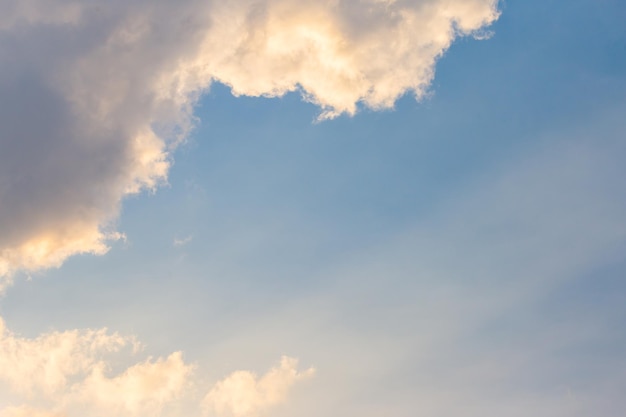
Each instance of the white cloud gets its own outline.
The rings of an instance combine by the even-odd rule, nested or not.
[[[280,366],[271,370],[258,381],[252,372],[239,371],[212,387],[206,387],[195,374],[196,365],[184,362],[182,352],[175,352],[167,356],[133,363],[138,345],[133,337],[124,337],[106,330],[76,330],[44,333],[35,338],[20,337],[9,331],[0,318],[0,417],[107,417],[112,415],[123,417],[180,415],[181,407],[194,411],[195,415],[200,415],[200,401],[194,396],[197,389],[210,393],[206,398],[213,399],[219,409],[233,407],[237,410],[260,411],[285,401],[288,390],[296,382],[314,374],[312,369],[302,372],[297,371],[297,360],[283,356]],[[235,407],[231,402],[234,398],[243,401]],[[9,403],[2,394],[7,392],[11,394]],[[124,346],[133,346],[132,351],[122,351]]]
[[[120,375],[110,378],[105,375],[106,367],[102,363],[95,366],[89,376],[78,386],[74,388],[75,393],[73,397],[77,402],[86,404],[101,411],[97,415],[121,415],[136,416],[144,414],[156,415],[168,404],[181,397],[183,391],[189,383],[188,379],[194,367],[184,363],[181,352],[177,352],[164,359],[150,360],[131,366]]]
[[[54,396],[67,388],[69,378],[83,373],[97,365],[104,354],[118,351],[126,345],[134,343],[132,339],[124,338],[117,334],[109,334],[106,329],[94,330],[55,332],[47,333],[33,339],[20,337],[8,331],[0,317],[0,381],[6,381],[15,393],[32,394],[39,391],[47,396]]]
[[[204,400],[205,410],[218,416],[253,417],[264,415],[267,409],[285,401],[289,390],[297,381],[311,377],[315,372],[312,367],[302,372],[297,370],[298,362],[295,358],[282,357],[280,365],[270,370],[264,375],[260,377],[250,371],[239,371],[235,372],[216,384],[214,388],[207,394]]]
[[[355,113],[359,103],[375,109],[392,107],[396,99],[407,91],[421,98],[432,79],[435,63],[457,36],[477,33],[497,18],[497,0],[439,0],[387,1],[375,0],[310,2],[295,0],[209,2],[197,0],[89,3],[70,0],[13,0],[3,3],[0,24],[0,163],[0,277],[7,286],[13,273],[60,266],[67,257],[78,253],[104,254],[110,241],[120,237],[113,226],[122,200],[127,195],[154,188],[166,181],[171,151],[192,125],[192,106],[199,94],[216,79],[231,86],[235,95],[278,96],[295,89],[322,108],[322,118]]]
[[[377,0],[309,2],[284,1],[255,1],[221,3],[215,9],[215,26],[206,42],[202,65],[211,76],[232,86],[235,94],[254,95],[279,95],[301,87],[310,100],[320,105],[325,111],[321,117],[333,117],[341,113],[354,114],[360,101],[372,108],[390,108],[399,96],[409,91],[421,97],[432,79],[435,60],[447,49],[458,34],[470,34],[497,19],[496,1],[443,0],[439,1],[383,1]],[[205,60],[204,56],[212,56],[211,60]]]

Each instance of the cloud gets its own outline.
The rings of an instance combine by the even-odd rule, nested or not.
[[[0,27],[0,192],[0,286],[7,286],[16,271],[33,271],[60,266],[67,257],[81,253],[104,254],[112,241],[122,237],[114,228],[121,201],[130,194],[153,189],[166,182],[172,151],[193,125],[192,107],[201,93],[217,80],[230,86],[236,95],[279,96],[295,90],[322,109],[321,119],[355,113],[360,104],[373,109],[391,108],[397,98],[408,92],[422,98],[433,76],[435,62],[458,36],[477,34],[498,17],[497,0],[376,0],[308,2],[300,0],[206,2],[198,0],[90,3],[71,0],[14,0],[4,4]]]
[[[188,379],[194,367],[184,363],[181,352],[176,352],[165,358],[160,358],[155,361],[150,360],[131,366],[121,374],[112,378],[105,376],[106,367],[103,363],[95,366],[89,376],[75,390],[75,400],[80,403],[84,403],[103,411],[101,415],[125,415],[136,416],[144,414],[155,415],[166,405],[181,397],[184,389],[188,384]]]
[[[80,331],[76,330],[63,332],[50,332],[33,339],[19,337],[8,331],[0,317],[0,381],[6,380],[14,392],[28,394],[40,392],[47,396],[53,396],[67,388],[69,378],[83,373],[96,366],[101,356],[105,354],[119,351],[122,347],[133,343],[133,339],[120,337],[117,333],[110,334],[105,329]]]
[[[194,236],[190,235],[184,238],[174,238],[173,245],[176,247],[181,247],[186,245],[192,241]]]
[[[121,336],[103,329],[89,330],[53,331],[31,338],[20,337],[7,329],[0,318],[0,417],[101,417],[114,415],[120,417],[180,415],[180,407],[186,407],[199,416],[201,406],[195,395],[196,390],[209,393],[204,401],[213,401],[218,409],[233,407],[231,400],[238,399],[242,401],[235,410],[260,411],[285,401],[287,392],[294,383],[313,374],[312,369],[302,372],[297,371],[297,360],[283,356],[280,366],[271,370],[258,381],[251,372],[239,371],[214,386],[205,386],[195,373],[197,365],[184,362],[182,352],[175,352],[166,357],[150,358],[134,363],[139,346],[134,338]],[[9,393],[11,400],[3,403],[3,393]],[[130,351],[123,347],[134,347]]]
[[[249,371],[239,371],[235,372],[216,384],[214,388],[207,394],[204,400],[204,405],[206,410],[218,416],[249,417],[261,416],[269,408],[285,401],[288,391],[295,382],[311,377],[316,372],[312,367],[302,372],[297,370],[298,360],[287,357],[282,357],[280,365],[270,370],[264,375],[260,377]]]
[[[223,18],[216,19],[212,34],[204,48],[213,59],[206,61],[206,70],[215,78],[231,86],[235,94],[252,95],[278,95],[301,88],[309,100],[324,108],[322,118],[333,117],[343,113],[355,114],[359,101],[374,109],[392,107],[396,99],[409,90],[421,98],[432,78],[435,60],[446,50],[457,35],[473,33],[497,18],[496,1],[396,1],[362,0],[358,1],[330,1],[324,2],[278,1],[221,3],[215,8],[216,15]],[[223,39],[234,40],[224,44]]]
[[[18,407],[10,407],[0,410],[0,417],[65,417],[65,415],[54,412],[43,410],[33,408],[25,406]]]

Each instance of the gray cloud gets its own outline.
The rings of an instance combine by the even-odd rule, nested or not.
[[[392,107],[397,98],[408,91],[421,98],[432,79],[435,62],[457,36],[475,34],[498,17],[496,0],[383,1],[379,0],[308,2],[297,0],[211,2],[192,0],[89,3],[66,0],[5,1],[0,19],[0,228],[0,276],[5,285],[16,270],[34,271],[59,265],[69,256],[80,253],[105,254],[109,240],[120,238],[113,224],[124,196],[153,188],[166,181],[172,151],[191,127],[193,105],[199,94],[217,80],[231,86],[235,95],[278,96],[296,89],[322,109],[321,118],[354,113],[360,104],[376,109]]]

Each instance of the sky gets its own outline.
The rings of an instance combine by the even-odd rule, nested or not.
[[[621,417],[626,409],[626,185],[626,4],[618,0],[327,0],[316,2],[297,0],[108,0],[0,0],[0,417],[501,417]]]

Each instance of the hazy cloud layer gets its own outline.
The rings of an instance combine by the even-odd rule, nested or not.
[[[208,2],[199,0],[90,3],[68,0],[4,1],[0,15],[0,204],[0,286],[8,284],[12,273],[59,266],[68,256],[81,253],[105,254],[109,241],[122,238],[114,224],[121,200],[127,195],[154,188],[166,181],[171,151],[191,127],[193,102],[215,79],[231,86],[234,94],[277,96],[296,89],[322,109],[321,118],[355,113],[358,103],[376,109],[392,107],[396,99],[407,91],[421,98],[432,79],[435,62],[457,36],[478,33],[497,18],[497,0],[377,0],[308,2],[297,0]]]
[[[430,211],[417,215],[414,223],[401,228],[396,236],[344,257],[340,266],[313,273],[309,281],[331,283],[296,300],[285,300],[281,308],[267,308],[264,315],[250,314],[234,340],[226,341],[216,357],[225,356],[243,346],[252,346],[247,355],[265,344],[285,346],[313,359],[320,372],[297,408],[271,413],[276,417],[357,416],[361,417],[502,416],[526,417],[623,416],[626,405],[621,387],[625,386],[624,336],[623,270],[626,239],[626,195],[624,186],[626,145],[622,137],[626,127],[623,106],[560,131],[546,132],[540,144],[486,167],[460,189],[450,190],[446,200]],[[263,246],[276,238],[269,232]]]
[[[0,417],[65,417],[64,415],[59,413],[43,410],[33,408],[26,406],[22,406],[18,407],[10,407],[0,410]]]
[[[285,401],[289,390],[296,382],[313,375],[313,369],[299,372],[297,359],[283,357],[278,367],[272,369],[259,379],[251,371],[237,371],[211,386],[205,386],[195,371],[197,366],[185,362],[180,351],[163,358],[150,358],[127,366],[137,353],[137,344],[133,338],[126,338],[106,330],[77,330],[47,333],[31,339],[18,336],[6,329],[4,323],[0,318],[0,392],[9,392],[16,403],[0,403],[0,417],[42,416],[91,417],[110,416],[180,415],[181,406],[197,415],[206,414],[213,416],[258,416],[271,407]],[[121,351],[128,346],[135,347],[132,351]]]

